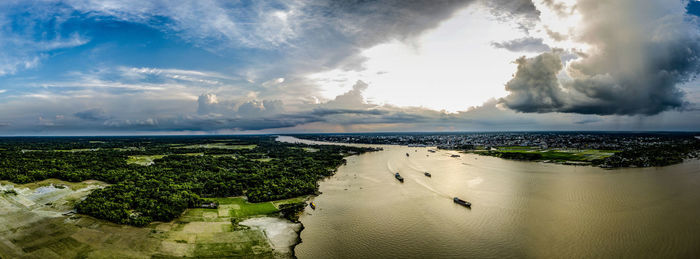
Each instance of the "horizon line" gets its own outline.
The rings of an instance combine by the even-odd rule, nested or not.
[[[372,134],[455,134],[466,133],[470,134],[477,133],[561,133],[646,133],[677,133],[700,134],[700,131],[664,130],[638,130],[634,131],[630,130],[583,130],[579,131],[573,130],[516,130],[512,131],[392,131],[370,132],[320,132],[304,133],[300,132],[296,133],[245,133],[223,134],[151,134],[99,135],[0,135],[0,138],[42,137],[183,137],[187,136],[192,137],[197,136],[201,137],[230,136],[266,136],[277,135],[281,136],[286,135],[349,135]]]

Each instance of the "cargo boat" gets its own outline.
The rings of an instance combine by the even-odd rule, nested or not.
[[[454,197],[453,200],[453,202],[469,208],[471,207],[471,203],[461,199],[457,197]]]
[[[397,172],[395,175],[395,178],[401,182],[402,183],[404,182],[404,178]]]

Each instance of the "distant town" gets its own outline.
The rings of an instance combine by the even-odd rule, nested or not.
[[[420,147],[436,147],[441,149],[458,150],[509,159],[551,162],[579,165],[593,165],[605,168],[628,167],[641,167],[664,166],[679,163],[685,159],[700,158],[700,133],[681,133],[655,132],[633,133],[607,132],[483,132],[481,133],[409,133],[353,134],[297,135],[296,137],[320,141],[352,143],[400,145]]]

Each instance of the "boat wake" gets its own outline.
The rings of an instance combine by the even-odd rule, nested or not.
[[[387,164],[386,162],[387,168],[391,174],[395,174],[393,173],[398,172],[392,167],[391,162],[390,160],[387,160]]]
[[[437,190],[433,188],[428,184],[422,181],[423,180],[414,179],[414,181],[428,190],[442,197],[450,198],[451,200],[452,196],[445,193]]]
[[[409,168],[419,172],[424,172],[428,171],[412,162],[414,161],[409,160],[408,162],[408,166]]]
[[[411,177],[412,181],[423,187],[427,190],[441,197],[452,199],[453,196],[435,189],[430,184],[420,179],[425,176],[422,176],[422,173],[428,171],[417,165],[410,160],[409,159],[406,165],[408,168],[417,172],[421,173],[421,176],[417,177]],[[399,171],[392,165],[391,160],[387,160],[386,164],[388,171],[393,174]]]

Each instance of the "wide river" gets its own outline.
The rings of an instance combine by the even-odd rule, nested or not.
[[[316,210],[307,209],[301,220],[306,229],[301,233],[302,242],[294,249],[298,258],[475,258],[531,257],[542,258],[642,258],[646,257],[669,258],[700,258],[700,161],[696,160],[661,168],[635,168],[607,170],[589,166],[571,166],[531,162],[522,162],[469,154],[457,158],[449,157],[457,152],[440,150],[435,153],[428,152],[428,148],[416,148],[401,146],[369,145],[384,147],[383,151],[348,157],[347,165],[341,166],[335,175],[320,183],[321,195],[315,198]],[[470,210],[452,202],[455,195],[473,203]],[[404,183],[398,182],[393,176],[398,171],[405,179]],[[289,137],[280,137],[281,141],[297,141]],[[432,173],[431,179],[423,175],[425,171]]]

